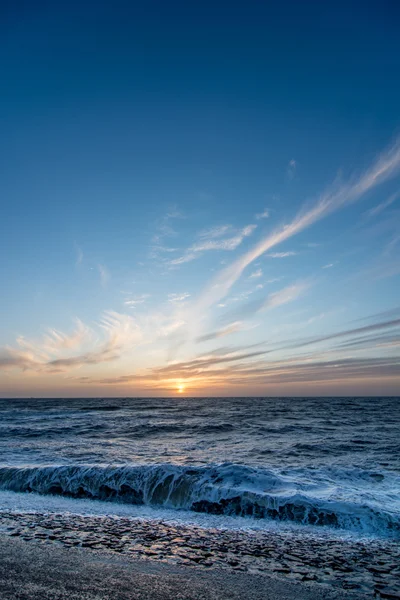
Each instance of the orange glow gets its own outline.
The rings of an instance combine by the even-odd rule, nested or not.
[[[184,384],[180,383],[179,385],[178,383],[177,389],[178,393],[182,394],[185,390],[185,388]]]

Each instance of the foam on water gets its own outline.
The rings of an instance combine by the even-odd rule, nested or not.
[[[345,470],[321,469],[310,470],[300,469],[286,470],[281,472],[233,464],[211,465],[203,467],[186,467],[170,464],[158,465],[84,466],[0,467],[0,489],[18,492],[30,492],[115,502],[133,505],[200,512],[222,516],[236,516],[334,528],[387,537],[400,537],[400,515],[399,504],[400,478],[395,475],[349,469]]]
[[[371,534],[360,535],[354,532],[323,527],[308,526],[290,522],[279,522],[263,519],[257,520],[238,516],[218,515],[182,510],[177,510],[148,506],[141,506],[117,503],[109,503],[95,500],[70,498],[32,493],[28,494],[6,491],[0,491],[0,518],[2,512],[14,514],[62,514],[64,518],[76,515],[87,517],[104,517],[116,519],[122,518],[134,521],[161,522],[177,526],[191,526],[217,530],[242,531],[247,533],[258,532],[267,532],[299,537],[306,536],[319,539],[358,540],[362,539],[367,540],[379,537]]]

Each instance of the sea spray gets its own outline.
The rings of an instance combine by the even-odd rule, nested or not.
[[[318,470],[296,470],[280,473],[271,470],[228,464],[191,467],[169,464],[151,465],[129,465],[111,466],[89,465],[9,467],[0,467],[0,489],[18,492],[32,492],[78,498],[83,498],[210,513],[216,515],[233,515],[293,522],[305,525],[327,526],[367,534],[376,534],[385,537],[400,537],[400,519],[399,514],[366,500],[372,487],[381,486],[383,495],[387,482],[382,474],[357,470],[340,471],[327,469],[323,474]],[[342,486],[346,479],[348,488],[352,486],[352,494]],[[390,490],[395,484],[391,480]]]

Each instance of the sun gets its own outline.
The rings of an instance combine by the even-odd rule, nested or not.
[[[185,389],[185,385],[180,383],[180,384],[177,385],[177,392],[181,394],[184,393]]]

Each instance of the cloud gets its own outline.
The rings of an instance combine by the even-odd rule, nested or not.
[[[262,269],[259,269],[255,271],[249,276],[249,279],[262,277],[263,273]]]
[[[75,263],[77,267],[78,266],[83,262],[84,255],[82,250],[79,245],[75,243],[74,246],[76,254],[76,259]]]
[[[76,319],[76,329],[70,336],[56,330],[49,330],[40,341],[34,342],[21,337],[17,338],[18,348],[7,347],[0,351],[0,367],[7,368],[11,367],[40,372],[58,372],[67,370],[73,367],[80,367],[86,364],[92,365],[117,359],[124,352],[130,350],[144,339],[138,323],[130,316],[112,311],[105,311],[101,319],[97,325],[102,335],[100,339],[94,339],[94,332]],[[93,346],[87,349],[83,348]]]
[[[192,252],[181,256],[175,259],[170,260],[168,264],[175,266],[189,262],[196,259],[199,256]]]
[[[268,218],[270,216],[270,212],[269,209],[266,208],[262,213],[259,213],[255,215],[255,218],[258,220],[265,218]]]
[[[205,335],[201,336],[197,338],[197,342],[203,342],[212,340],[226,336],[239,331],[243,328],[243,324],[239,321],[231,324],[225,327]]]
[[[164,366],[154,367],[144,371],[100,379],[80,379],[81,383],[89,384],[96,383],[108,385],[116,385],[139,384],[146,389],[171,391],[176,389],[176,380],[184,380],[186,385],[198,391],[208,386],[226,389],[244,386],[248,389],[266,385],[301,384],[313,386],[317,383],[363,381],[393,382],[400,376],[400,356],[396,355],[363,356],[362,353],[384,348],[385,352],[396,351],[400,344],[400,319],[391,319],[385,321],[333,333],[328,336],[282,343],[278,342],[273,346],[265,342],[234,348],[218,348],[185,361],[174,361]],[[316,350],[296,356],[271,360],[271,353],[280,353],[283,348],[298,348],[324,340],[340,341],[329,349],[323,350]],[[277,294],[271,294],[263,305],[271,307],[284,303],[298,294],[298,289],[290,291],[289,286]],[[241,322],[233,322],[223,328],[198,338],[198,343],[223,337],[243,327]],[[84,360],[89,364],[93,361],[100,362],[101,356],[87,354],[61,364],[64,369]],[[326,315],[324,313],[311,318],[309,322]],[[13,360],[6,356],[6,363]],[[0,354],[0,365],[4,357]],[[60,361],[53,366],[60,367]],[[105,354],[105,360],[111,358]]]
[[[141,304],[145,303],[148,298],[151,297],[150,294],[140,294],[124,301],[124,304],[127,306],[134,307]]]
[[[170,207],[166,214],[157,221],[156,226],[156,232],[152,238],[152,244],[150,255],[151,258],[156,259],[160,258],[160,254],[175,252],[178,249],[169,247],[165,243],[166,238],[177,237],[178,233],[171,225],[171,221],[178,219],[184,219],[185,217],[176,205]]]
[[[397,199],[400,195],[400,191],[398,191],[393,194],[386,200],[382,202],[373,208],[365,212],[365,215],[369,218],[375,217],[396,201]]]
[[[386,319],[389,317],[400,317],[400,306],[373,314],[362,318],[356,319],[356,322],[361,321],[367,321],[379,319]]]
[[[204,238],[213,239],[221,237],[229,233],[233,230],[232,225],[228,224],[228,225],[215,226],[205,230],[201,231],[198,235],[199,238]]]
[[[296,173],[297,166],[297,162],[295,159],[291,159],[288,164],[287,169],[287,177],[291,180],[293,179]]]
[[[183,255],[168,262],[171,266],[175,266],[189,262],[198,258],[205,252],[214,250],[231,251],[235,250],[243,241],[246,237],[250,236],[257,226],[255,224],[251,224],[236,232],[229,237],[223,237],[226,233],[231,231],[231,226],[227,225],[212,228],[208,230],[204,231],[199,234],[200,240],[187,249]]]
[[[323,269],[328,269],[334,267],[335,263],[329,263],[321,267]]]
[[[67,334],[55,329],[48,329],[41,340],[37,342],[29,340],[22,336],[17,337],[17,344],[22,351],[9,349],[15,358],[22,356],[28,363],[30,359],[34,363],[48,360],[50,356],[60,354],[60,352],[73,350],[92,338],[92,331],[78,319],[75,319],[75,329],[71,334]]]
[[[168,301],[173,304],[179,304],[183,302],[188,298],[190,297],[190,294],[186,292],[179,294],[172,293],[168,295]]]
[[[288,286],[277,292],[271,293],[261,307],[261,310],[264,310],[274,308],[286,304],[295,300],[298,298],[309,288],[310,284],[306,282],[301,282]]]
[[[277,292],[269,294],[266,298],[257,299],[247,303],[229,314],[226,318],[244,319],[266,310],[270,310],[291,302],[300,297],[310,286],[310,281],[303,281],[288,286]]]
[[[252,387],[276,384],[299,383],[313,385],[317,382],[335,382],[359,380],[377,380],[398,378],[400,371],[400,357],[370,357],[366,358],[342,357],[322,357],[316,354],[298,358],[270,361],[266,359],[268,351],[259,351],[238,353],[229,351],[216,355],[210,354],[201,356],[189,361],[173,363],[164,367],[151,369],[146,373],[124,375],[98,380],[97,384],[118,385],[141,383],[152,388],[169,390],[176,389],[176,380],[184,380],[186,385],[193,386],[198,389],[202,386],[209,386],[234,389],[240,386]]]
[[[267,254],[268,257],[273,258],[284,258],[297,255],[299,253],[292,251],[288,251],[286,252],[276,252]]]
[[[76,318],[75,320],[76,327],[73,333],[69,335],[67,335],[55,329],[49,329],[47,334],[44,339],[44,347],[49,352],[64,349],[72,349],[81,345],[86,340],[90,339],[91,335],[91,331],[81,320]]]
[[[99,325],[106,334],[107,340],[105,345],[109,348],[121,350],[125,347],[141,342],[142,336],[140,328],[137,322],[132,316],[111,310],[106,310],[101,318]]]
[[[283,343],[281,347],[283,349],[291,349],[303,347],[316,344],[327,341],[335,340],[344,337],[363,335],[384,329],[388,329],[400,327],[400,318],[396,319],[393,319],[356,328],[349,329],[323,336],[320,336],[304,340],[300,340],[287,344]]]
[[[400,170],[400,140],[396,140],[392,146],[378,157],[376,161],[357,178],[353,178],[346,183],[337,183],[328,188],[312,206],[301,210],[293,220],[262,240],[255,246],[236,260],[228,267],[222,270],[202,293],[194,309],[196,313],[202,313],[214,304],[222,300],[247,267],[255,260],[275,246],[299,233],[337,210],[358,200],[365,194],[380,184],[397,175]]]
[[[189,252],[201,252],[211,250],[235,250],[242,242],[244,238],[250,236],[256,227],[256,225],[248,225],[233,236],[225,239],[206,238],[194,245],[189,249]]]
[[[386,347],[387,348],[395,347],[400,345],[400,331],[394,334],[390,333],[386,333],[373,336],[355,338],[349,341],[346,341],[339,344],[339,348],[343,349],[352,348],[361,348],[363,349],[380,348]]]
[[[397,258],[391,261],[386,258],[382,261],[378,261],[378,264],[358,274],[370,279],[378,281],[379,280],[395,276],[400,273],[400,263]]]
[[[384,255],[387,256],[389,256],[393,251],[397,245],[400,241],[400,234],[398,234],[394,236],[393,237],[386,246],[384,251]]]
[[[106,287],[107,286],[110,279],[110,274],[108,270],[104,265],[100,264],[97,265],[100,276],[100,279],[102,287]]]

